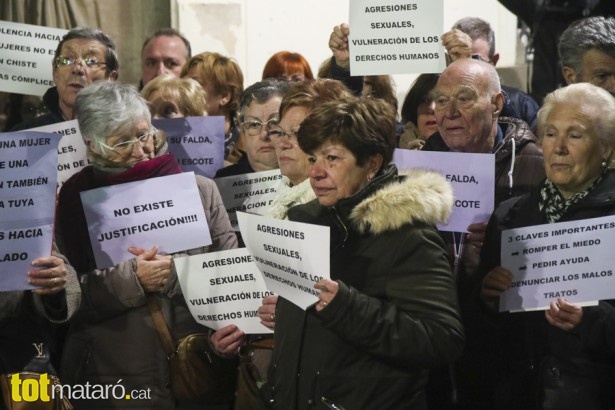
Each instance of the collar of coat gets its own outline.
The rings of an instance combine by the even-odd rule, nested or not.
[[[390,165],[380,176],[376,178],[362,190],[353,196],[340,201],[335,207],[338,215],[360,233],[367,233],[376,234],[397,229],[406,224],[421,222],[432,224],[446,223],[451,213],[454,201],[452,187],[441,174],[432,171],[422,170],[411,170],[405,171],[398,175],[396,166]]]

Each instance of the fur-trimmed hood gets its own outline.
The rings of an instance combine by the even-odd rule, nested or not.
[[[404,224],[419,222],[434,224],[445,223],[451,214],[454,200],[452,187],[445,177],[438,173],[433,171],[414,169],[400,173],[387,182],[379,189],[364,199],[353,208],[349,216],[349,220],[353,227],[362,233],[368,233],[376,234],[400,228]]]

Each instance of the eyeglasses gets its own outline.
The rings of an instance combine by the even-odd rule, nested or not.
[[[90,57],[70,58],[62,56],[55,59],[57,67],[67,67],[72,66],[76,64],[80,64],[85,67],[91,68],[95,67],[104,66],[107,64],[98,60],[100,59],[94,57]]]
[[[286,135],[290,141],[297,141],[298,126],[295,130],[287,131],[278,125],[271,127],[267,135],[278,138],[282,138]]]
[[[100,145],[117,153],[121,155],[127,155],[132,153],[135,144],[139,143],[139,144],[143,145],[149,142],[150,137],[158,132],[158,130],[154,128],[153,130],[131,140],[118,143],[112,146],[107,145],[101,142]]]
[[[279,122],[279,118],[274,117],[263,123],[263,122],[256,120],[250,120],[242,122],[241,125],[248,135],[255,136],[261,134],[263,125],[265,125],[268,133],[272,130],[274,126],[277,126]]]

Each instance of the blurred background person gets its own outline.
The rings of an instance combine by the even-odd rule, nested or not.
[[[118,76],[119,64],[114,44],[108,36],[98,29],[86,28],[74,28],[63,36],[54,54],[54,58],[52,63],[54,87],[49,88],[43,97],[43,101],[49,112],[43,115],[18,124],[11,131],[21,130],[38,127],[75,119],[74,105],[77,94],[86,86],[96,81],[103,80],[117,80]]]
[[[167,74],[156,77],[151,81],[141,90],[141,95],[148,101],[151,115],[153,119],[168,118],[174,118],[194,116],[207,116],[207,108],[205,91],[197,81],[189,78],[180,78]]]
[[[561,88],[546,96],[538,116],[539,130],[544,156],[546,180],[526,195],[506,201],[493,213],[487,229],[487,240],[481,254],[480,274],[485,277],[482,281],[481,299],[494,312],[485,317],[498,339],[491,349],[490,371],[486,376],[491,378],[493,385],[491,409],[582,409],[594,410],[611,408],[615,402],[615,300],[602,300],[595,306],[582,307],[563,298],[552,299],[546,312],[497,313],[499,295],[510,287],[513,278],[506,266],[502,266],[500,258],[501,232],[506,229],[615,215],[615,175],[608,167],[615,145],[615,101],[608,92],[591,84],[583,83]],[[566,268],[561,268],[559,274],[567,273]]]
[[[255,83],[245,89],[241,96],[239,116],[241,134],[240,139],[240,144],[244,151],[243,155],[235,164],[218,170],[215,176],[216,178],[270,170],[278,168],[277,160],[270,132],[272,128],[279,123],[279,109],[282,99],[290,87],[289,82],[272,79],[267,79]]]
[[[431,94],[439,78],[439,74],[420,74],[412,84],[404,100],[401,110],[402,123],[404,124],[404,130],[399,139],[398,147],[404,149],[420,149],[424,144],[427,139],[437,131],[437,124],[435,114],[435,104]]]
[[[128,248],[136,257],[105,269],[97,269],[79,192],[91,189],[181,173],[174,155],[168,153],[164,134],[153,128],[147,103],[133,86],[105,81],[92,84],[81,92],[76,102],[79,124],[91,164],[74,175],[61,187],[57,208],[56,231],[59,247],[78,273],[83,297],[81,308],[71,322],[64,350],[61,374],[67,384],[117,384],[119,374],[127,391],[150,389],[152,399],[145,404],[149,408],[185,408],[186,403],[177,403],[169,386],[169,369],[166,354],[148,308],[148,298],[154,298],[164,314],[172,334],[177,339],[192,333],[201,333],[209,331],[194,320],[187,307],[172,264],[172,255],[160,254],[156,246],[146,250],[136,247]],[[199,174],[195,176],[212,241],[211,245],[181,252],[191,254],[235,248],[237,241],[215,183]],[[89,409],[120,407],[120,403],[101,399],[79,403]]]
[[[416,171],[406,177],[398,176],[396,166],[389,165],[395,144],[395,113],[386,102],[376,99],[351,99],[326,103],[314,109],[302,122],[297,135],[300,148],[309,155],[309,177],[318,200],[290,208],[288,220],[329,226],[331,239],[330,278],[315,283],[320,299],[305,311],[280,296],[276,309],[273,357],[267,384],[262,387],[265,399],[273,408],[426,409],[424,390],[430,367],[453,361],[462,350],[463,336],[456,299],[454,280],[447,259],[445,246],[433,224],[447,219],[451,211],[453,200],[451,187],[441,175],[427,171]]]
[[[236,163],[243,154],[243,149],[239,140],[240,131],[238,114],[240,107],[240,99],[244,86],[244,77],[239,65],[233,59],[214,52],[204,52],[194,56],[185,64],[181,71],[181,77],[188,77],[194,79],[201,84],[206,93],[207,113],[211,116],[225,116],[225,160],[231,163]]]
[[[313,74],[308,62],[301,54],[287,51],[280,51],[271,56],[269,60],[266,63],[263,70],[262,79],[275,79],[283,81],[292,82],[308,80],[314,79]]]
[[[170,74],[179,78],[183,66],[191,56],[191,45],[187,38],[178,31],[172,28],[161,28],[155,32],[144,41],[141,53],[141,88],[154,78],[163,74]]]
[[[38,96],[19,94],[13,93],[9,93],[5,107],[6,121],[3,129],[6,132],[10,131],[15,125],[24,122],[30,122],[35,118],[48,113],[48,110],[42,101],[42,98]]]

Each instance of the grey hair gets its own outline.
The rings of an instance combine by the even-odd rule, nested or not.
[[[239,118],[242,122],[244,118],[244,111],[252,102],[256,102],[262,104],[274,97],[281,97],[283,98],[290,88],[291,84],[289,82],[272,79],[267,79],[260,81],[253,84],[244,90],[240,99],[240,109]]]
[[[495,34],[489,23],[486,21],[477,17],[467,17],[459,20],[453,25],[452,29],[458,29],[468,35],[474,42],[478,39],[484,39],[489,44],[489,57],[491,58],[495,53],[496,48],[495,41]]]
[[[582,75],[582,59],[585,52],[594,49],[601,51],[614,58],[615,58],[615,18],[611,17],[607,18],[600,16],[596,16],[579,20],[569,25],[560,37],[558,45],[558,52],[561,63],[563,67],[568,67],[574,70],[577,76]]]
[[[542,137],[544,133],[547,119],[555,106],[567,104],[577,104],[586,107],[594,107],[598,112],[594,119],[597,132],[597,137],[603,145],[610,147],[615,146],[615,100],[609,92],[601,88],[590,83],[583,82],[581,83],[576,83],[557,89],[546,96],[542,107],[539,111],[537,116],[538,130],[538,135]]]
[[[105,55],[106,73],[108,77],[112,71],[119,71],[119,62],[113,41],[102,30],[91,28],[74,28],[65,34],[62,38],[57,47],[54,55],[53,64],[54,70],[57,65],[57,60],[61,52],[63,44],[67,41],[75,39],[83,39],[97,41],[105,46],[106,50]]]
[[[118,83],[114,81],[103,80],[94,82],[82,89],[77,95],[75,105],[75,111],[83,139],[91,141],[101,151],[105,150],[104,144],[107,138],[115,134],[126,134],[130,133],[136,121],[144,119],[151,124],[151,115],[146,101],[139,93],[136,87],[132,85]]]

